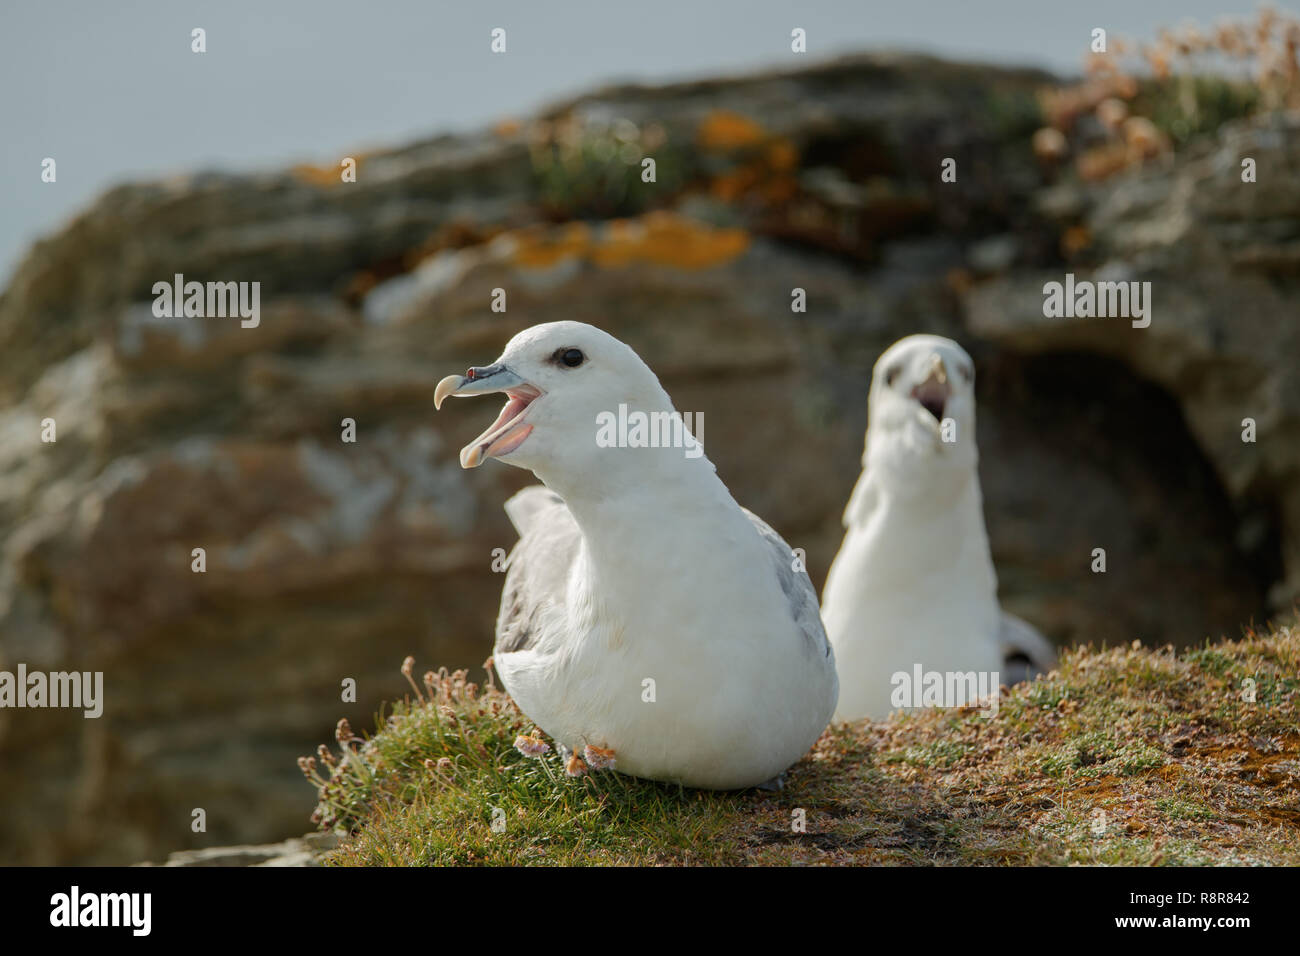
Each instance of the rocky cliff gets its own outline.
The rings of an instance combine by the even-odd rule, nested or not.
[[[105,714],[0,709],[0,861],[127,863],[186,847],[275,841],[301,831],[314,801],[293,764],[343,715],[364,728],[379,701],[401,692],[392,665],[406,655],[476,668],[489,653],[499,587],[492,552],[514,542],[500,502],[532,476],[494,463],[467,476],[455,452],[487,423],[474,414],[433,417],[432,391],[440,376],[491,359],[518,328],[564,317],[598,324],[632,344],[658,373],[680,409],[705,413],[707,451],[737,498],[805,550],[818,585],[840,540],[839,515],[858,472],[870,366],[883,347],[908,332],[932,331],[958,338],[978,360],[984,502],[1005,604],[1062,642],[1196,642],[1287,607],[1300,591],[1300,330],[1295,302],[1300,259],[1300,120],[1280,116],[1231,122],[1176,154],[1104,182],[1083,184],[1040,164],[1031,148],[1044,74],[897,56],[864,56],[797,72],[651,88],[611,88],[495,129],[357,157],[357,182],[341,182],[338,157],[268,176],[203,175],[117,188],[27,256],[0,301],[0,666],[104,671]],[[1115,319],[1044,319],[1042,285],[1069,272],[1153,281],[1153,323],[1144,330]],[[260,282],[261,320],[155,318],[152,287],[180,273],[188,280]],[[1237,176],[1243,154],[1258,160],[1258,183]],[[1258,421],[1258,442],[1242,443],[1242,418]],[[1096,547],[1107,549],[1107,573],[1089,571]],[[343,679],[357,681],[357,703],[340,701]],[[191,832],[193,809],[206,810],[207,832]],[[956,182],[941,181],[943,159],[956,159]],[[643,158],[655,158],[655,182],[642,181]],[[42,442],[43,420],[54,419],[58,440]],[[356,442],[341,440],[343,419],[355,420]],[[193,549],[202,547],[207,571],[192,571]],[[505,290],[506,312],[491,310],[495,289]]]

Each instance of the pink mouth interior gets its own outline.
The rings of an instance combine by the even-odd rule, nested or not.
[[[507,393],[509,399],[497,418],[484,434],[485,437],[492,435],[523,412],[536,396],[511,393]]]
[[[461,451],[462,465],[467,466],[468,461],[477,464],[487,457],[497,457],[509,453],[519,446],[532,430],[532,425],[519,425],[518,421],[526,411],[529,405],[541,395],[541,391],[526,385],[506,392],[508,400],[496,419],[488,429]]]
[[[912,395],[931,415],[937,421],[941,421],[950,392],[949,386],[932,380],[912,389]]]

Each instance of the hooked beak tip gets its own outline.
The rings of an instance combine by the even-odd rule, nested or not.
[[[435,389],[434,398],[435,410],[439,410],[443,402],[449,396],[455,393],[461,386],[464,381],[463,376],[453,374],[445,377],[439,381]]]

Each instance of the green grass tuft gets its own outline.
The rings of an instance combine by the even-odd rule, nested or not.
[[[376,723],[381,730],[362,743],[341,721],[339,753],[324,749],[300,762],[319,794],[316,822],[346,837],[326,861],[334,865],[703,864],[1114,864],[1119,865],[1300,864],[1300,680],[1300,631],[1285,629],[1183,652],[1129,647],[1065,652],[1058,672],[1004,694],[997,717],[981,717],[977,710],[928,711],[828,729],[807,757],[790,770],[784,792],[712,793],[636,780],[608,770],[569,777],[557,753],[528,758],[513,747],[518,735],[543,736],[499,689],[467,683],[465,672],[430,674]]]

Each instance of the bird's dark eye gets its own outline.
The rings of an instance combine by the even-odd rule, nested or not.
[[[973,368],[963,364],[959,369],[963,379],[966,383],[970,383],[973,380],[974,374]]]
[[[585,357],[582,351],[576,348],[560,348],[554,353],[553,358],[556,362],[564,365],[568,367],[577,367],[584,361]]]
[[[900,372],[900,367],[896,365],[886,370],[885,382],[887,387],[892,387]]]

